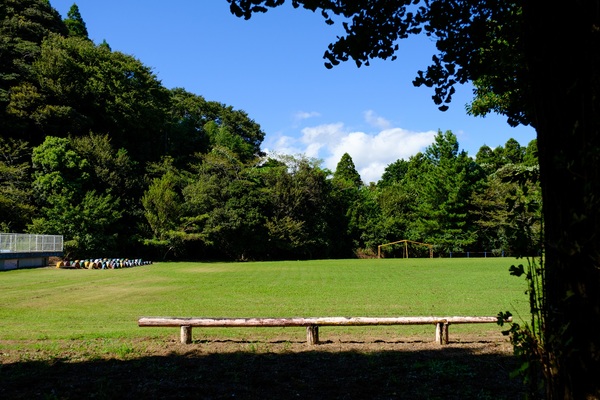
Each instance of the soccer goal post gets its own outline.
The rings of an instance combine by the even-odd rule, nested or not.
[[[399,244],[404,244],[404,249],[403,258],[409,258],[408,247],[408,243],[423,246],[425,246],[429,248],[429,254],[430,258],[433,258],[433,245],[409,240],[401,240],[399,241],[391,242],[386,244],[378,245],[378,258],[381,258],[381,251],[382,247],[394,245]]]

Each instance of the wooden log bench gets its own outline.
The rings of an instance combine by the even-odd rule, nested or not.
[[[319,334],[318,327],[323,326],[359,326],[392,325],[419,325],[432,324],[436,325],[435,341],[441,345],[448,344],[448,328],[450,324],[498,323],[498,317],[470,317],[466,316],[436,317],[325,317],[303,318],[197,318],[167,317],[141,317],[138,321],[138,327],[180,327],[181,343],[187,344],[192,343],[192,328],[197,327],[212,328],[223,327],[306,327],[308,344],[314,345],[319,343]],[[512,322],[511,317],[503,322]]]

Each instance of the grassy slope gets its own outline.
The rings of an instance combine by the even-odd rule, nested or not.
[[[408,259],[296,261],[257,263],[165,263],[120,270],[84,270],[38,269],[0,272],[0,338],[12,340],[29,339],[58,339],[129,338],[175,334],[171,328],[138,328],[136,323],[139,316],[279,317],[302,316],[388,316],[495,315],[500,311],[510,310],[513,314],[526,315],[527,307],[524,282],[508,274],[508,266],[519,261],[505,258],[483,259]],[[452,332],[466,330],[473,332],[499,328],[493,324],[453,327]],[[231,336],[248,334],[248,329],[213,329],[211,334]],[[432,332],[432,327],[385,327],[406,334],[413,332]],[[362,328],[347,328],[358,334]],[[273,329],[264,335],[277,334],[277,329]],[[194,337],[205,333],[195,329]]]

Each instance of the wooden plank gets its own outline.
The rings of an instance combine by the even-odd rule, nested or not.
[[[139,327],[170,327],[179,326],[202,327],[282,327],[305,326],[357,326],[380,325],[413,325],[445,323],[450,324],[493,323],[497,322],[497,317],[464,317],[460,316],[442,317],[432,317],[322,317],[300,318],[200,318],[192,317],[188,318],[180,317],[141,317],[138,321]]]
[[[472,317],[464,316],[457,316],[453,317],[443,317],[449,324],[461,324],[482,323],[497,323],[499,317],[495,316]],[[503,322],[512,322],[512,317],[510,317]]]
[[[192,327],[285,327],[304,326],[307,330],[307,344],[314,345],[319,343],[319,326],[357,326],[380,325],[412,325],[435,324],[436,328],[435,340],[439,345],[449,344],[449,324],[497,323],[498,317],[471,317],[455,316],[453,317],[324,317],[302,318],[193,318],[171,317],[141,317],[138,321],[139,327],[181,327],[181,343],[188,344],[192,343]],[[511,322],[513,318],[509,318],[504,322]]]

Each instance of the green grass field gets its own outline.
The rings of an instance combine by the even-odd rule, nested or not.
[[[498,340],[500,328],[495,324],[451,325],[449,346],[435,346],[433,326],[322,327],[319,333],[321,346],[307,346],[304,328],[194,328],[194,345],[180,345],[178,328],[138,328],[137,321],[140,316],[271,317],[322,316],[492,316],[507,310],[525,319],[528,308],[524,280],[509,275],[507,268],[521,260],[504,258],[472,259],[409,259],[301,261],[240,263],[165,263],[115,270],[72,270],[48,268],[0,272],[0,398],[175,398],[204,396],[208,398],[412,398],[416,399],[457,398],[498,399],[521,398],[524,387],[508,377],[518,365],[506,340]]]
[[[524,261],[506,258],[472,258],[468,259],[402,259],[294,261],[239,263],[158,263],[153,265],[117,270],[71,270],[48,268],[0,272],[0,340],[13,340],[118,338],[129,339],[178,335],[178,330],[171,328],[139,328],[136,320],[141,316],[251,317],[367,316],[434,316],[457,315],[487,316],[510,310],[518,319],[527,317],[528,306],[524,280],[509,275],[508,267]],[[194,337],[246,337],[252,335],[279,335],[284,328],[260,329],[215,329],[208,330],[194,329]],[[501,329],[494,324],[453,326],[450,333],[466,331],[475,333]],[[380,327],[404,335],[424,333],[433,336],[433,327],[402,327]],[[338,331],[358,334],[374,327],[352,327],[348,328],[325,328],[324,332]],[[302,337],[303,331],[296,328],[287,328],[286,335]]]

